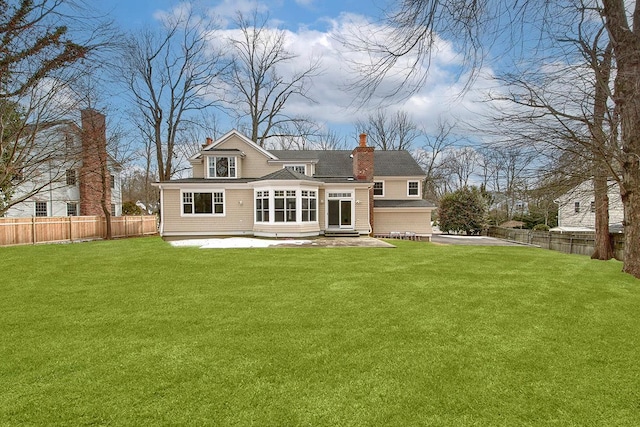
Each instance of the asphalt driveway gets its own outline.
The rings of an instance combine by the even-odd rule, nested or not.
[[[433,233],[431,241],[436,244],[459,245],[495,246],[517,246],[520,244],[486,236],[473,236],[459,235],[437,234]]]

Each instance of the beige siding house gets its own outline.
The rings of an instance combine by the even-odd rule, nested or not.
[[[366,135],[361,135],[359,146],[352,150],[265,150],[235,130],[214,141],[208,139],[202,150],[191,158],[192,178],[178,179],[155,183],[161,193],[161,235],[166,238],[225,236],[299,237],[325,235],[371,235],[388,236],[394,233],[405,233],[427,239],[431,238],[431,215],[434,205],[422,199],[422,183],[425,177],[423,171],[407,151],[377,151],[366,145]]]

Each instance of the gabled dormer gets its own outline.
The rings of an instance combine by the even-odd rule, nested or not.
[[[204,161],[204,177],[210,179],[235,179],[239,178],[239,166],[241,161],[246,155],[245,153],[237,149],[213,149],[208,151],[203,155]]]
[[[206,143],[198,153],[189,159],[192,166],[192,174],[194,178],[202,178],[214,180],[230,180],[244,178],[253,178],[265,175],[273,171],[268,165],[267,161],[278,160],[275,156],[235,130],[233,130],[215,141],[208,137]]]

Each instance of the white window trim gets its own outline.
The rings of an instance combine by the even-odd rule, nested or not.
[[[188,218],[213,217],[225,217],[227,211],[226,204],[227,200],[226,193],[225,189],[180,189],[180,216]],[[215,213],[184,213],[184,193],[212,193],[212,207],[215,211],[213,197],[213,193],[223,193],[223,214]]]
[[[237,156],[223,155],[215,156],[217,155],[207,156],[206,165],[206,171],[207,179],[238,179],[238,172],[239,164]],[[234,171],[234,176],[227,176],[223,177],[213,176],[210,175],[211,170],[210,163],[214,158],[233,158],[235,166]]]
[[[420,198],[421,196],[421,181],[419,180],[408,180],[407,183],[407,197],[411,197]],[[410,192],[410,183],[414,183],[414,182],[418,183],[418,194],[416,195],[411,195]]]
[[[377,183],[382,183],[382,195],[375,195],[375,193],[373,194],[374,198],[384,198],[385,196],[385,189],[386,185],[384,180],[374,180],[374,185]]]
[[[319,214],[320,210],[319,205],[320,201],[319,194],[319,188],[313,187],[306,187],[293,185],[291,186],[260,187],[254,188],[253,203],[254,203],[253,216],[254,224],[269,225],[299,225],[318,224],[319,220]],[[293,191],[296,190],[296,220],[279,222],[275,221],[275,191],[285,191],[285,199],[286,197],[286,191]],[[315,192],[316,208],[316,221],[302,221],[302,191],[311,191]],[[258,191],[269,191],[269,221],[256,221],[257,217],[255,210],[255,203]]]

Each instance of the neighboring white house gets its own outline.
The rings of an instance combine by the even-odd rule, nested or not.
[[[38,139],[45,141],[47,145],[57,147],[57,151],[63,154],[39,164],[37,168],[29,171],[29,175],[24,177],[14,189],[13,198],[18,198],[33,192],[38,188],[37,193],[9,208],[5,214],[6,217],[29,217],[95,215],[103,215],[100,203],[102,192],[102,179],[99,173],[101,161],[98,155],[106,159],[109,176],[106,181],[107,197],[110,201],[112,215],[117,216],[122,214],[121,166],[106,154],[105,117],[95,110],[82,110],[82,129],[70,120],[47,124],[41,124],[36,139],[36,147]]]
[[[558,207],[558,231],[572,231],[591,230],[595,229],[595,203],[593,186],[593,182],[590,180],[582,183],[572,189],[556,200]],[[608,189],[609,203],[609,219],[610,225],[621,224],[623,220],[624,212],[618,184],[610,180]]]

